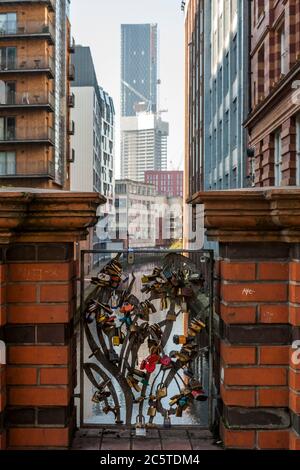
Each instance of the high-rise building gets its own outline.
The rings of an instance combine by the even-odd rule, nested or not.
[[[71,189],[76,191],[91,192],[95,191],[104,195],[108,201],[101,207],[100,222],[102,228],[104,218],[108,226],[114,213],[114,140],[115,112],[112,98],[99,86],[90,49],[91,48],[78,45],[72,60],[76,70],[76,78],[72,86],[72,92],[75,98],[76,106],[72,112],[72,122],[76,132],[72,139],[72,145],[75,149],[76,163],[71,169]],[[106,249],[106,241],[99,239],[96,228],[91,230],[88,246],[91,249]],[[94,257],[94,262],[98,260]]]
[[[158,31],[157,24],[123,24],[121,27],[121,112],[122,116],[135,116],[136,112],[136,105],[141,102],[145,102],[148,111],[155,113],[157,109],[158,62]]]
[[[249,42],[249,21],[248,2],[233,0],[189,0],[186,4],[186,161],[186,196],[190,196],[200,190],[239,188],[247,185],[247,136],[242,124],[248,115],[249,104],[248,82]]]
[[[15,1],[1,0],[0,5],[0,181],[2,185],[32,187],[69,188],[69,179],[70,163],[75,157],[70,145],[70,128],[69,110],[74,104],[70,91],[70,82],[74,77],[74,69],[70,61],[70,54],[75,46],[71,38],[69,16],[69,0],[23,0]]]
[[[183,171],[145,171],[145,182],[148,184],[153,184],[156,188],[159,195],[164,195],[170,197],[183,197]]]
[[[247,119],[246,126],[249,132],[249,177],[254,186],[277,186],[300,185],[300,95],[299,91],[300,79],[300,0],[265,1],[252,1],[251,20],[251,111]]]
[[[168,123],[164,122],[158,114],[148,113],[144,112],[132,117],[121,117],[121,174],[123,179],[132,179],[136,181],[144,182],[145,172],[149,170],[157,170],[159,171],[167,169],[167,140],[169,133],[169,127]]]

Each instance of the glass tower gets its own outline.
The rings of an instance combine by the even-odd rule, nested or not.
[[[141,102],[145,103],[147,112],[157,113],[157,96],[158,74],[158,29],[157,24],[123,24],[121,27],[121,102],[122,116],[136,116],[136,106]]]

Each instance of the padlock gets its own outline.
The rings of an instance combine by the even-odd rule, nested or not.
[[[172,362],[171,358],[169,356],[165,355],[164,356],[160,358],[160,363],[164,366],[169,366]]]
[[[188,328],[188,336],[192,337],[196,337],[197,336],[197,332],[190,328]]]
[[[182,417],[183,412],[183,408],[181,406],[177,406],[176,411],[176,417]]]
[[[147,362],[145,366],[145,368],[148,374],[150,374],[154,372],[156,368],[156,363],[152,362],[154,363],[151,363]]]
[[[118,355],[114,350],[110,350],[109,353],[109,361],[113,363],[116,363],[120,361],[118,360],[120,360]]]
[[[175,313],[176,312],[171,312],[169,311],[166,317],[166,320],[172,321],[176,321],[177,317]]]
[[[164,417],[164,428],[169,429],[171,428],[171,419],[169,413],[170,412],[167,412]]]
[[[188,398],[186,397],[181,397],[178,401],[178,405],[181,407],[183,407],[187,405],[188,403]]]
[[[203,393],[205,392],[195,391],[196,390],[192,391],[192,396],[193,396],[195,400],[200,401],[207,401],[208,397]]]
[[[174,334],[173,339],[174,344],[178,345],[180,344],[185,345],[187,341],[187,340],[186,336],[182,335],[175,335]]]
[[[152,405],[152,407],[151,405],[148,409],[147,415],[151,417],[155,417],[157,412],[157,411],[156,407]]]
[[[185,376],[189,377],[190,378],[194,377],[194,374],[192,370],[188,368],[184,368],[183,372]]]
[[[166,297],[162,297],[161,300],[160,309],[162,310],[166,310],[168,307],[168,301]]]
[[[149,281],[149,277],[147,275],[143,275],[141,279],[141,281],[143,284],[147,284]]]
[[[135,333],[138,332],[139,329],[137,324],[136,323],[132,323],[130,326],[130,331],[131,333]]]
[[[160,399],[165,398],[167,395],[167,389],[164,385],[163,383],[162,383],[157,386],[157,397]]]
[[[147,360],[145,359],[141,361],[140,368],[141,370],[145,370],[147,362]]]
[[[99,324],[104,323],[107,319],[106,315],[102,313],[98,313],[96,317],[96,322]]]
[[[145,418],[142,414],[142,416],[138,416],[137,419],[135,426],[136,432],[136,436],[139,437],[145,437],[146,435],[146,431]]]
[[[182,395],[176,395],[172,397],[171,397],[169,401],[169,405],[172,406],[177,403],[181,396]]]
[[[113,336],[112,341],[113,346],[119,346],[120,344],[120,337],[118,336]]]

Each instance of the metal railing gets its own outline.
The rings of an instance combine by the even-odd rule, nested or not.
[[[2,136],[0,133],[0,142],[11,142],[9,143],[15,142],[15,143],[27,141],[30,142],[49,141],[54,144],[55,138],[55,133],[53,128],[49,128],[45,127],[32,127],[28,129],[26,128],[20,128],[10,129],[6,131]]]
[[[54,94],[50,92],[48,93],[43,91],[39,91],[31,93],[29,92],[25,92],[19,93],[11,91],[6,94],[6,96],[0,96],[0,108],[7,106],[13,107],[14,106],[22,106],[26,107],[31,106],[39,106],[48,105],[54,108],[55,104],[55,99]]]
[[[50,22],[46,23],[41,21],[28,21],[24,20],[19,22],[13,21],[7,21],[1,24],[0,29],[0,37],[11,36],[36,35],[50,35],[54,40],[55,36],[55,30],[54,25]]]
[[[9,59],[0,61],[0,73],[10,71],[8,72],[15,71],[30,71],[49,70],[54,74],[55,68],[54,59],[51,57],[39,56],[41,57],[35,56],[23,56],[13,59]]]
[[[69,66],[69,78],[70,80],[74,80],[75,78],[75,68],[74,64],[70,63]]]
[[[75,97],[74,93],[71,93],[68,97],[68,107],[73,108],[75,107]]]
[[[55,178],[55,165],[53,161],[32,161],[28,162],[20,162],[16,165],[10,165],[6,168],[0,164],[0,178],[18,178],[41,177],[46,177]]]

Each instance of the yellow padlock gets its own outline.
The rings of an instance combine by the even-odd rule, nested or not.
[[[113,336],[112,341],[113,346],[119,346],[120,344],[120,337],[118,336]]]

